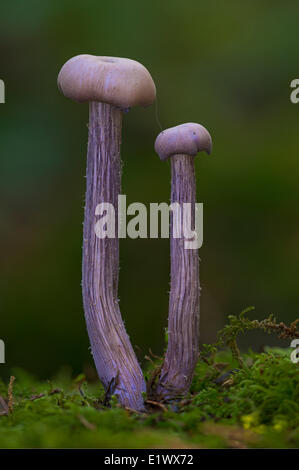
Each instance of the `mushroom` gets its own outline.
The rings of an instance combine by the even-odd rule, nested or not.
[[[109,203],[114,206],[116,225],[118,220],[118,197],[121,192],[121,162],[120,153],[122,118],[123,112],[134,106],[148,106],[155,100],[156,92],[155,85],[147,69],[139,63],[131,59],[86,55],[79,55],[68,60],[63,66],[58,77],[58,87],[65,96],[79,102],[90,102],[87,162],[85,211],[83,235],[83,248],[82,285],[85,316],[93,357],[99,377],[106,391],[107,396],[116,395],[121,405],[137,410],[144,409],[142,393],[146,388],[142,372],[125,329],[118,303],[119,244],[117,235],[113,238],[98,238],[95,227],[98,204]]]
[[[192,249],[187,248],[186,239],[182,233],[184,222],[183,218],[175,219],[172,212],[170,225],[171,281],[169,304],[168,333],[168,345],[156,392],[158,397],[168,400],[187,393],[191,383],[194,371],[198,358],[199,336],[199,299],[200,293],[198,248]],[[203,126],[193,123],[186,123],[167,129],[159,134],[155,143],[155,149],[161,160],[171,159],[171,203],[177,203],[183,210],[185,202],[191,204],[191,221],[194,226],[195,218],[196,188],[196,181],[194,165],[194,156],[201,151],[205,151],[210,154],[212,146],[211,136]],[[174,229],[182,236],[174,237]]]

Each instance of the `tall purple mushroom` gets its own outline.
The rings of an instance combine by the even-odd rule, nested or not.
[[[158,398],[169,400],[187,393],[190,387],[196,363],[198,359],[199,337],[199,299],[200,293],[198,248],[194,249],[186,248],[183,229],[184,220],[182,216],[176,224],[176,229],[181,228],[181,238],[175,238],[173,233],[174,225],[174,215],[171,213],[170,247],[171,259],[171,286],[169,302],[168,335],[168,346],[158,385],[156,391]],[[210,154],[212,146],[211,136],[203,126],[193,123],[186,123],[168,129],[160,133],[155,142],[155,149],[161,160],[171,159],[171,203],[178,203],[181,209],[185,203],[191,203],[191,219],[194,228],[196,193],[196,182],[194,164],[194,156],[201,151],[205,151]]]
[[[86,322],[93,356],[99,377],[108,394],[115,394],[122,405],[138,410],[144,407],[142,393],[145,389],[145,383],[142,372],[125,329],[118,303],[119,245],[117,229],[114,238],[98,238],[95,231],[96,217],[96,207],[101,203],[110,203],[114,206],[116,222],[118,218],[118,196],[121,192],[121,163],[120,152],[122,119],[123,111],[135,106],[148,106],[155,100],[156,92],[154,83],[146,68],[134,60],[110,57],[99,57],[88,55],[79,55],[66,62],[59,73],[58,80],[59,89],[67,97],[79,102],[90,102],[90,109],[87,162],[85,211],[83,241],[83,299]]]

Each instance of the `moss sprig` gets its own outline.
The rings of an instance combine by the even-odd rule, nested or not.
[[[217,341],[215,344],[215,348],[225,345],[229,347],[233,357],[238,363],[241,369],[245,366],[237,343],[237,339],[240,334],[243,334],[248,331],[259,329],[269,334],[273,333],[277,334],[279,339],[292,339],[299,338],[299,330],[296,329],[299,322],[298,318],[288,326],[282,322],[277,322],[275,317],[271,314],[267,318],[260,321],[256,319],[252,320],[248,318],[247,314],[255,310],[252,306],[245,309],[238,315],[229,315],[228,319],[229,323],[222,329],[218,332]]]

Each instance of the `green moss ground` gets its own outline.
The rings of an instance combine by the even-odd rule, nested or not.
[[[190,395],[184,399],[168,405],[148,405],[148,413],[140,414],[121,409],[113,398],[110,408],[103,406],[104,394],[101,386],[87,383],[82,375],[73,380],[65,372],[51,382],[41,382],[20,370],[13,371],[16,378],[13,388],[13,409],[9,414],[0,416],[0,448],[30,447],[55,448],[75,447],[120,448],[183,448],[198,447],[207,448],[230,447],[299,447],[299,365],[291,362],[289,349],[273,349],[261,354],[250,353],[243,356],[244,367],[240,368],[230,351],[204,353],[198,363]],[[8,384],[0,382],[0,394],[8,404]],[[147,373],[149,378],[154,367],[152,363]]]

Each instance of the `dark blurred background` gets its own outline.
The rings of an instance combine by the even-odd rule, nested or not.
[[[138,60],[148,68],[154,78],[158,92],[157,104],[145,109],[134,109],[124,117],[122,156],[124,162],[123,187],[128,203],[136,201],[146,203],[168,201],[170,193],[170,165],[160,161],[153,149],[154,140],[160,131],[157,114],[163,129],[187,121],[194,121],[206,125],[212,136],[214,145],[212,157],[202,154],[196,160],[199,201],[204,202],[204,245],[201,249],[201,339],[203,343],[214,341],[228,314],[240,312],[244,307],[254,304],[256,311],[250,315],[262,318],[271,313],[287,323],[297,318],[299,249],[299,188],[298,129],[299,107],[290,102],[290,81],[299,76],[298,47],[298,26],[299,6],[290,1],[261,2],[181,0],[150,1],[55,0],[49,1],[15,0],[1,3],[0,28],[0,77],[6,84],[6,103],[0,106],[0,153],[1,247],[0,336],[6,343],[7,366],[1,366],[1,374],[7,374],[11,366],[20,366],[43,377],[49,376],[67,364],[76,374],[92,365],[81,300],[81,255],[88,112],[88,104],[77,104],[63,97],[57,90],[56,81],[60,68],[70,57],[82,53],[127,57]],[[151,349],[158,354],[162,353],[168,308],[169,272],[169,240],[126,240],[121,241],[120,300],[122,312],[133,344],[137,346],[140,360]],[[255,334],[243,341],[243,346],[258,349],[264,344],[277,344],[273,338]]]

